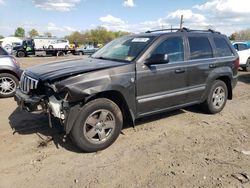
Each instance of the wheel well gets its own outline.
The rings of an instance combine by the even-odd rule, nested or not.
[[[117,104],[120,109],[121,109],[123,116],[124,122],[128,123],[132,123],[133,125],[133,119],[129,110],[129,108],[127,104],[125,99],[121,93],[117,91],[107,91],[103,92],[96,94],[87,100],[86,102],[88,102],[98,98],[106,98],[112,101]]]
[[[6,73],[10,74],[14,76],[19,80],[20,80],[18,76],[15,72],[8,70],[0,70],[0,75],[2,73]]]
[[[217,80],[221,80],[222,81],[226,84],[228,91],[228,99],[230,99],[231,100],[233,96],[232,90],[231,79],[227,76],[224,76],[217,78]]]

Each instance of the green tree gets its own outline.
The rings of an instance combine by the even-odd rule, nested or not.
[[[22,27],[18,27],[15,31],[15,32],[14,36],[17,37],[21,37],[21,38],[25,37],[25,31]]]
[[[2,35],[0,35],[0,39],[3,39],[5,37]]]
[[[46,37],[47,37],[51,38],[52,36],[53,35],[49,32],[45,32],[43,35]]]
[[[89,30],[82,32],[77,32],[79,31],[74,32],[70,35],[65,37],[66,38],[72,43],[77,42],[80,44],[87,44],[92,43],[97,44],[101,44],[103,45],[118,37],[131,34],[132,33],[122,31],[118,31],[116,32],[112,31],[108,31],[106,28],[102,27],[98,27],[95,29]]]
[[[29,36],[31,37],[35,37],[39,36],[39,34],[37,30],[36,29],[32,29],[32,30],[28,32]]]

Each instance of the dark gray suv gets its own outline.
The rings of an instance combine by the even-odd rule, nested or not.
[[[175,31],[167,30],[156,32],[150,31],[146,33],[122,37],[111,42],[101,49],[88,59],[53,63],[31,67],[24,72],[21,79],[20,86],[16,93],[15,98],[21,108],[30,112],[39,111],[60,119],[64,127],[66,134],[70,134],[77,146],[84,151],[91,152],[104,149],[111,145],[118,137],[125,122],[130,122],[134,123],[136,119],[161,112],[177,109],[196,104],[202,104],[207,112],[212,114],[220,112],[225,106],[227,99],[232,99],[233,95],[232,91],[237,82],[237,73],[239,65],[239,58],[226,36],[212,30],[206,31],[183,29]]]
[[[0,49],[0,98],[11,97],[13,96],[18,85],[20,76],[21,76],[22,70],[21,70],[19,65],[14,57],[9,55],[1,46]]]

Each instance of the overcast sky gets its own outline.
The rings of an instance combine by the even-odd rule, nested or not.
[[[74,31],[81,31],[94,28],[98,26],[103,26],[110,30],[120,30],[134,32],[140,32],[152,29],[179,27],[180,16],[184,14],[184,27],[199,29],[213,28],[228,35],[235,31],[247,28],[250,28],[250,0],[160,0],[0,0],[0,35],[8,36],[13,34],[17,26],[25,27],[26,32],[34,28],[43,33],[48,31],[57,36],[64,36]]]

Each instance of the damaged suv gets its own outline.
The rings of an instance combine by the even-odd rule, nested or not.
[[[26,69],[22,75],[19,88],[16,92],[15,99],[21,108],[30,112],[37,112],[48,113],[49,117],[53,116],[60,119],[64,127],[66,134],[70,134],[76,145],[83,151],[92,152],[104,149],[111,145],[118,137],[125,122],[134,123],[136,119],[150,115],[170,110],[177,109],[196,104],[202,104],[208,113],[214,114],[220,112],[225,106],[227,99],[232,99],[233,95],[232,91],[237,82],[237,75],[239,64],[239,58],[226,36],[214,31],[191,30],[185,29],[151,31],[141,34],[127,36],[119,38],[111,42],[87,59],[61,62],[39,65]]]

